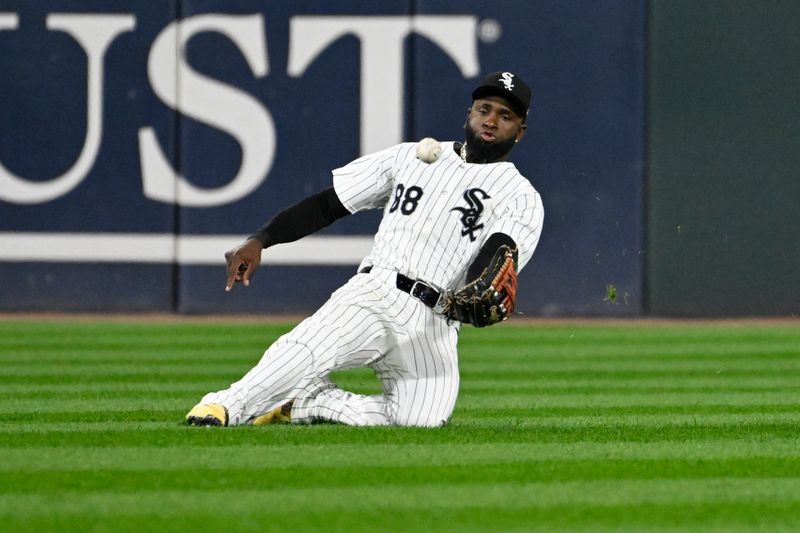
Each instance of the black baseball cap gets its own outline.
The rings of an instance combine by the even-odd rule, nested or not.
[[[524,81],[515,74],[507,71],[499,71],[488,75],[483,79],[478,87],[473,91],[472,95],[473,101],[488,96],[498,96],[507,100],[514,111],[525,123],[530,105],[531,97],[531,91]]]

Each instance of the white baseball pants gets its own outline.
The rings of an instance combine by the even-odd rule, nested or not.
[[[458,392],[459,380],[457,352],[458,324],[451,324],[416,299],[396,288],[396,275],[394,271],[374,267],[370,273],[356,275],[334,293],[319,310],[269,347],[258,364],[227,390],[207,394],[200,402],[222,404],[228,409],[229,425],[243,424],[293,399],[292,423],[327,421],[360,426],[387,425],[437,427],[446,423],[453,411]],[[360,395],[341,390],[328,377],[332,371],[370,366],[382,383],[383,394]]]

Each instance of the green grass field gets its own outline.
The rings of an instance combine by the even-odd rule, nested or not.
[[[306,531],[800,531],[800,327],[796,324],[510,324],[479,330],[464,328],[460,344],[462,383],[460,398],[449,426],[443,429],[355,428],[334,425],[219,428],[185,427],[182,415],[206,392],[226,387],[254,365],[265,347],[290,326],[197,322],[136,323],[0,321],[0,531]],[[337,375],[339,385],[358,391],[378,390],[370,373],[359,371]]]

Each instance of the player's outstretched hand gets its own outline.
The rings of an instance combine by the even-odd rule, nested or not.
[[[231,290],[236,282],[241,282],[248,287],[252,276],[260,265],[263,246],[261,242],[256,239],[247,239],[244,243],[226,252],[225,255],[227,266],[227,275],[226,292]]]

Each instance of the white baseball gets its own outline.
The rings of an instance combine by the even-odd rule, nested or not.
[[[438,159],[442,151],[442,146],[435,138],[427,137],[419,141],[417,148],[417,158],[426,163],[432,163]]]

